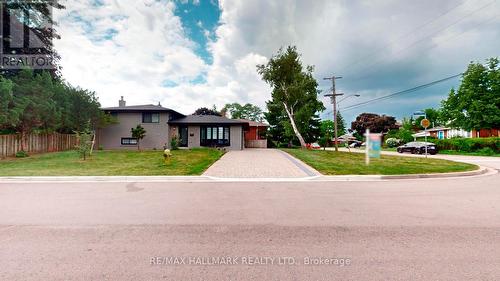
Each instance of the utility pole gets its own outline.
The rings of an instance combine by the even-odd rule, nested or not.
[[[331,76],[333,77],[324,78],[324,80],[331,80],[332,82],[332,94],[327,94],[323,96],[328,97],[330,97],[333,107],[334,135],[335,151],[338,151],[338,132],[337,113],[337,102],[336,97],[341,95],[342,97],[343,93],[339,93],[339,94],[336,93],[335,80],[338,79],[343,78],[339,76]]]

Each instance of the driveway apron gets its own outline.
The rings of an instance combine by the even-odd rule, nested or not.
[[[280,150],[274,149],[244,149],[246,150],[232,151],[228,152],[210,167],[207,170],[203,175],[208,176],[227,178],[285,178],[290,177],[295,178],[316,176],[321,174],[301,161]]]

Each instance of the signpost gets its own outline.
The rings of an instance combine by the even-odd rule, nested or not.
[[[427,144],[427,129],[430,125],[430,121],[425,117],[425,118],[421,120],[420,124],[423,128],[424,127],[425,146],[425,157],[427,158],[428,151]]]
[[[380,158],[381,152],[381,134],[371,134],[368,128],[365,135],[366,139],[365,143],[366,147],[366,156],[365,160],[367,166],[370,162],[370,158]]]

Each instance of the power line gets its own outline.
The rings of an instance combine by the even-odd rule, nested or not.
[[[442,42],[445,42],[460,36],[467,32],[472,30],[476,28],[476,27],[487,23],[493,20],[499,16],[500,15],[495,15],[485,20],[480,22],[472,27],[471,29],[467,30],[465,30],[461,32],[449,37],[445,40]],[[350,80],[351,82],[356,81],[362,80],[371,76],[372,75],[366,75],[364,76],[354,80]],[[427,50],[432,49],[438,46],[437,44],[434,45],[426,49]]]
[[[427,22],[414,28],[408,32],[403,35],[398,37],[395,39],[391,40],[386,44],[376,50],[365,56],[364,56],[360,59],[354,63],[349,64],[344,70],[345,71],[362,62],[366,61],[366,59],[371,57],[375,54],[379,53],[380,51],[384,50],[395,42],[396,41],[405,38],[428,25],[436,21],[440,18],[446,15],[463,5],[467,2],[467,0],[462,2],[450,9]]]
[[[363,106],[372,103],[391,98],[397,96],[417,91],[443,82],[460,76],[464,74],[463,73],[459,73],[459,74],[454,75],[438,80],[425,84],[421,85],[405,90],[394,93],[384,96],[373,99],[343,108],[343,111],[349,110]]]
[[[438,31],[425,36],[418,40],[412,43],[404,48],[399,50],[394,53],[390,54],[393,55],[393,56],[409,49],[415,46],[420,43],[424,42],[425,40],[434,36],[442,32],[459,23],[465,19],[482,10],[496,2],[498,2],[495,0],[493,1],[488,3],[462,17],[456,21],[455,21],[448,25],[443,28],[439,29]],[[364,70],[369,69],[373,67],[379,64],[376,64],[382,60],[380,58],[367,65]],[[362,79],[366,77],[367,76],[365,76],[352,81],[357,81]],[[459,33],[460,35],[466,32],[468,30],[466,30]],[[488,21],[496,17],[496,14],[495,16],[486,21]],[[436,47],[434,46],[430,48],[429,49]],[[482,22],[477,25],[484,23]]]

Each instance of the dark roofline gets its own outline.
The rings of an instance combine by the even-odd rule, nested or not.
[[[179,124],[200,125],[219,124],[226,125],[241,125],[248,126],[248,122],[243,121],[234,119],[229,119],[225,117],[210,115],[189,115],[184,117],[168,121],[169,124]]]
[[[266,123],[254,121],[246,119],[234,119],[236,120],[243,121],[241,122],[246,122],[248,123],[250,127],[270,127],[270,125]]]
[[[125,113],[142,112],[172,112],[180,116],[185,116],[185,115],[174,110],[160,106],[150,104],[148,105],[139,105],[120,107],[111,107],[101,108],[102,111],[111,112],[121,112]]]

